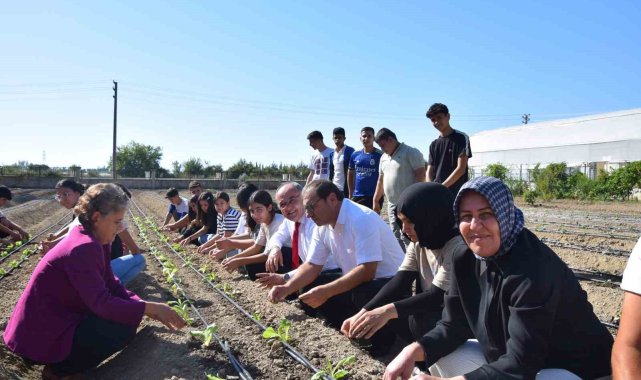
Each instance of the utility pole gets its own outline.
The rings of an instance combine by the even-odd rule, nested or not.
[[[527,125],[530,120],[530,114],[524,114],[522,117],[522,123]]]
[[[113,141],[112,162],[112,176],[115,181],[116,177],[116,147],[117,125],[117,105],[118,87],[118,83],[115,81],[113,81],[114,85],[113,89],[114,93],[113,97],[114,99],[114,105],[113,128]]]

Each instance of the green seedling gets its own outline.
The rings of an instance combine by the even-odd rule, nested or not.
[[[4,268],[0,268],[0,277],[3,277],[7,275],[7,273],[5,269]]]
[[[163,274],[167,277],[165,277],[166,283],[169,283],[176,282],[175,280],[175,276],[177,272],[177,269],[173,268],[174,269],[164,268],[163,270]]]
[[[218,282],[219,280],[219,279],[218,275],[214,272],[212,270],[206,277],[206,279],[210,282]]]
[[[282,319],[279,325],[277,330],[275,330],[271,327],[269,327],[263,332],[262,337],[265,339],[277,339],[284,343],[288,342],[290,338],[289,334],[289,330],[291,326],[292,322],[286,319]]]
[[[177,252],[182,252],[184,249],[184,247],[178,243],[172,243],[171,246],[172,249]]]
[[[175,282],[171,287],[171,291],[174,296],[174,297],[178,297],[179,289],[177,284]]]
[[[225,379],[214,375],[208,374],[206,374],[207,380],[225,380]]]
[[[169,239],[168,238],[168,237],[164,235],[160,235],[159,238],[160,241],[164,243],[167,243]]]
[[[218,283],[217,287],[223,291],[226,295],[232,299],[236,299],[239,293],[238,291],[233,290],[232,286],[227,283],[223,283],[222,285]]]
[[[187,256],[183,265],[181,266],[184,267],[189,266],[193,266],[193,260],[191,256]]]
[[[189,317],[189,313],[188,312],[190,305],[189,301],[183,301],[181,298],[176,301],[170,301],[167,303],[171,308],[173,310],[189,325],[193,325],[193,319]]]
[[[198,270],[199,272],[204,274],[206,273],[208,269],[208,265],[206,264],[204,264],[200,266]]]
[[[212,323],[204,330],[198,330],[190,331],[190,335],[195,338],[199,339],[202,343],[202,347],[206,348],[210,346],[213,340],[215,334],[218,330],[217,324]]]
[[[156,255],[159,260],[163,263],[167,262],[167,260],[168,260],[166,256],[162,254],[157,254],[159,255]],[[151,252],[154,253],[154,249],[152,247]]]
[[[258,322],[262,320],[262,315],[258,312],[254,312],[251,317],[253,320],[258,321]]]
[[[9,251],[2,251],[2,253],[0,255],[1,258],[7,257],[9,255]]]
[[[9,264],[10,268],[14,269],[19,267],[20,265],[20,263],[16,260],[12,260]]]
[[[15,242],[14,246],[17,248],[21,246],[22,246],[23,242],[22,244],[22,241],[18,241],[16,242]]]
[[[324,369],[316,373],[312,376],[311,380],[321,380],[325,376],[329,376],[337,380],[341,379],[348,375],[349,375],[349,371],[344,368],[352,364],[356,361],[356,356],[350,356],[340,360],[335,366],[331,361],[328,356],[326,360],[326,364]]]

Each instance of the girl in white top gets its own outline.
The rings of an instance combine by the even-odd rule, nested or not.
[[[225,259],[222,263],[225,269],[231,272],[235,270],[242,265],[260,264],[256,266],[264,267],[261,265],[267,261],[267,255],[263,253],[269,250],[265,249],[270,237],[277,231],[284,219],[283,215],[279,213],[277,207],[273,201],[271,195],[266,191],[260,190],[255,192],[250,196],[249,205],[250,216],[260,225],[260,230],[254,244],[249,248],[241,252],[232,258]],[[252,278],[255,271],[249,271]]]

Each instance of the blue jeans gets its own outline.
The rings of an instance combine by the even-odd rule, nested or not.
[[[111,261],[112,270],[123,286],[130,282],[140,272],[145,268],[145,260],[143,254],[137,254],[133,255],[129,254],[129,255],[122,256],[112,260]]]
[[[199,244],[201,245],[205,243],[209,240],[213,238],[216,235],[214,234],[203,234],[205,235],[201,235],[198,239]]]

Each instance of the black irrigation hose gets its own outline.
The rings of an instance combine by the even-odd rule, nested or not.
[[[199,271],[167,242],[165,242],[169,249],[176,255],[183,260],[184,264],[190,267],[195,272],[217,292],[231,304],[254,323],[263,331],[267,329],[267,326],[254,319],[245,309],[211,282],[207,278],[204,274]],[[316,373],[320,371],[302,354],[286,342],[282,342],[283,347],[285,352],[296,361],[309,369],[314,373]],[[148,219],[146,215],[132,198],[132,203],[145,218]],[[325,376],[326,379],[332,379],[328,376]],[[160,234],[155,231],[158,235]]]
[[[601,272],[583,269],[574,268],[570,267],[570,268],[574,273],[577,278],[583,279],[596,282],[612,284],[613,285],[620,286],[622,280],[622,276]]]
[[[217,334],[212,334],[221,348],[226,354],[231,364],[239,376],[243,380],[253,380],[252,377],[233,353],[228,343],[220,338]],[[177,289],[187,301],[192,309],[206,328],[209,325],[202,315],[191,301],[191,297],[188,297],[181,285],[176,280],[172,280]],[[152,251],[152,255],[161,266],[166,269],[165,265]],[[133,212],[129,210],[132,220],[134,217]],[[140,233],[140,226],[136,223],[135,223]]]
[[[579,251],[586,251],[608,256],[629,257],[631,252],[625,250],[616,249],[607,247],[603,248],[594,247],[579,245],[568,243],[564,243],[557,240],[544,237],[541,237],[540,240],[547,245],[551,247],[574,250]]]
[[[71,215],[71,211],[70,213],[66,214],[58,220],[51,225],[47,227],[37,234],[31,237],[28,241],[24,242],[21,246],[17,247],[6,256],[2,258],[0,258],[0,263],[4,262],[6,260],[12,256],[12,255],[20,250],[26,246],[32,244],[36,238],[37,238],[46,232],[59,224],[63,220]]]
[[[577,223],[562,222],[558,221],[546,221],[534,218],[527,218],[528,223],[540,225],[565,226],[576,228],[585,229],[592,229],[602,231],[607,231],[628,232],[636,234],[641,234],[641,230],[632,230],[629,228],[609,226],[605,226],[601,225],[599,226],[593,225],[589,225]]]
[[[590,237],[596,237],[614,239],[621,240],[636,241],[636,238],[631,236],[615,234],[606,234],[590,233],[575,231],[570,231],[563,229],[558,229],[554,230],[543,227],[536,227],[531,229],[537,232],[543,232],[559,234],[568,235]]]

